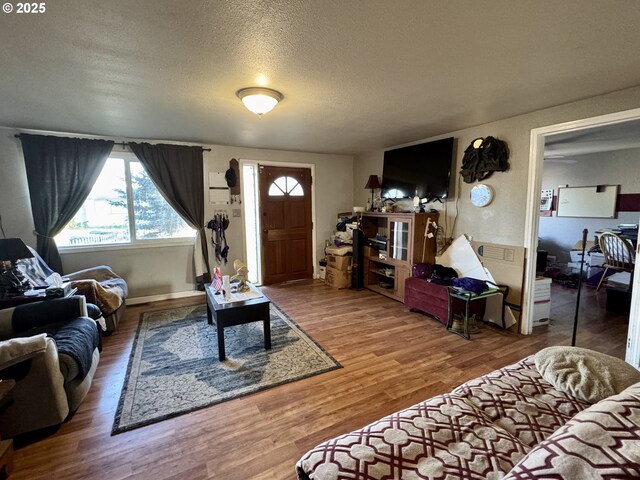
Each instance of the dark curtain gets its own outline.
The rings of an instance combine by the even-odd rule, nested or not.
[[[205,223],[204,198],[203,149],[199,147],[178,145],[138,143],[128,143],[131,149],[137,157],[158,189],[167,201],[188,224],[197,231],[203,258],[201,263],[196,260],[197,256],[194,249],[194,260],[200,289],[204,281],[209,281],[210,275],[207,241],[204,228]],[[207,278],[202,278],[206,272]]]
[[[84,203],[112,150],[114,141],[23,134],[19,135],[22,144],[37,242],[37,251],[53,271],[63,274],[60,256],[53,237],[59,233],[73,217]]]

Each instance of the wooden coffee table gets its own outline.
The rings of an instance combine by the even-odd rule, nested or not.
[[[255,292],[259,292],[262,296],[246,300],[222,303],[223,299],[222,293],[216,294],[216,292],[210,284],[206,284],[205,288],[207,300],[207,316],[208,324],[216,324],[218,341],[219,361],[225,360],[224,328],[226,327],[249,323],[253,322],[262,321],[264,326],[264,339],[265,349],[271,349],[270,316],[270,299],[254,286],[250,284],[250,288]]]

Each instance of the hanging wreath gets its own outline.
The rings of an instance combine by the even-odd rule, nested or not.
[[[473,140],[464,152],[462,168],[460,173],[466,183],[472,183],[477,180],[481,181],[489,177],[495,171],[505,171],[509,169],[508,159],[509,155],[507,144],[505,142],[490,136],[483,138],[481,137]]]

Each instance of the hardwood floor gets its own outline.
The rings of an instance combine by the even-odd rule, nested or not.
[[[625,359],[625,354],[629,315],[610,312],[606,311],[607,290],[603,287],[597,294],[594,287],[583,284],[582,288],[578,321],[576,345],[582,347],[604,352]],[[534,333],[539,330],[542,334],[545,328],[550,333],[561,332],[571,336],[574,322],[577,289],[564,287],[555,283],[551,283],[551,319],[547,327],[536,327]]]
[[[49,437],[16,449],[13,479],[191,479],[295,479],[294,464],[303,453],[323,440],[365,425],[383,416],[449,390],[467,380],[513,362],[548,345],[570,344],[572,322],[557,321],[550,327],[537,327],[532,336],[519,336],[492,328],[484,328],[469,341],[447,332],[440,323],[422,314],[405,311],[402,304],[369,291],[334,290],[317,281],[303,284],[265,287],[267,295],[340,362],[344,368],[247,396],[112,437],[110,433],[139,317],[142,312],[204,302],[204,297],[168,301],[129,307],[117,331],[105,338],[101,361],[89,394],[74,416]],[[626,329],[625,317],[600,320],[592,317],[587,310],[581,322],[578,343],[623,358]]]

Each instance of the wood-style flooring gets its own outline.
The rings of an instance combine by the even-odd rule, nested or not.
[[[274,388],[115,436],[110,433],[139,317],[142,312],[204,302],[204,297],[167,301],[129,307],[117,331],[105,339],[100,363],[91,389],[76,414],[48,438],[17,448],[12,479],[190,479],[294,479],[294,464],[304,452],[323,440],[347,432],[430,397],[450,390],[462,382],[513,362],[546,346],[570,343],[573,314],[567,320],[554,320],[553,325],[536,327],[532,336],[520,336],[492,328],[484,328],[469,341],[447,332],[440,323],[422,314],[406,311],[400,303],[368,291],[335,290],[315,281],[296,285],[265,287],[267,295],[341,363],[344,368]],[[590,315],[593,307],[584,302],[584,317],[580,322],[578,344],[623,358],[627,324],[626,317],[603,318]],[[570,311],[573,292],[561,292],[566,310]]]
[[[578,317],[577,336],[576,345],[610,354],[625,359],[625,354],[629,315],[610,312],[606,311],[607,290],[603,288],[597,293],[594,287],[583,284],[580,301],[580,311]],[[534,327],[534,333],[554,333],[563,332],[571,336],[575,317],[577,294],[577,289],[564,287],[556,283],[551,283],[551,312],[549,326]]]

